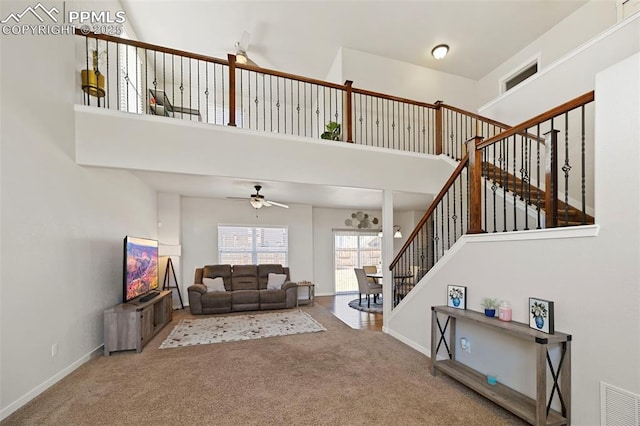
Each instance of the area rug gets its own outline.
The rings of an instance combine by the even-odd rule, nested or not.
[[[378,303],[373,303],[373,297],[371,297],[370,305],[369,309],[367,306],[367,302],[365,297],[363,295],[361,305],[359,305],[359,299],[356,298],[348,303],[348,306],[354,309],[370,313],[376,313],[383,314],[383,309],[382,298],[377,298]]]
[[[160,349],[238,341],[288,335],[326,331],[324,327],[308,314],[300,310],[293,311],[227,316],[220,316],[198,319],[185,319],[180,321],[161,345]]]

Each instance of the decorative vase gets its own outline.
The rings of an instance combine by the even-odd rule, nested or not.
[[[535,319],[536,327],[540,329],[542,329],[544,325],[544,318],[541,316],[536,316]]]
[[[485,316],[490,317],[494,317],[495,315],[495,309],[486,309],[484,310]]]
[[[452,302],[455,307],[458,307],[460,304],[460,298],[454,297],[453,299],[452,297]]]

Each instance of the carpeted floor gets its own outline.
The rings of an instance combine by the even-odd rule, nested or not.
[[[325,327],[327,332],[294,335],[210,345],[202,345],[164,350],[158,348],[179,319],[194,318],[187,312],[177,310],[173,322],[164,328],[140,353],[124,352],[107,357],[95,357],[2,422],[1,425],[138,425],[143,424],[166,425],[371,425],[512,425],[525,423],[446,376],[431,377],[429,359],[390,336],[379,332],[351,329],[321,306],[301,308]]]

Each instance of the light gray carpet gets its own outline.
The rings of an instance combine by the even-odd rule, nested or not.
[[[326,328],[327,332],[302,334],[210,345],[199,345],[160,351],[159,346],[179,319],[194,318],[186,311],[177,311],[173,323],[165,327],[140,353],[126,352],[93,359],[3,421],[2,425],[350,425],[503,425],[525,424],[510,414],[445,376],[430,376],[430,359],[382,332],[351,329],[322,306],[301,308]]]

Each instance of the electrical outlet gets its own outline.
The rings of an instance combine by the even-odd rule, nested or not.
[[[467,338],[463,337],[461,338],[460,339],[460,346],[462,350],[467,352],[470,353],[471,351],[470,347],[471,343]]]
[[[53,343],[51,347],[51,357],[55,357],[57,355],[58,349],[58,345],[57,343]]]

